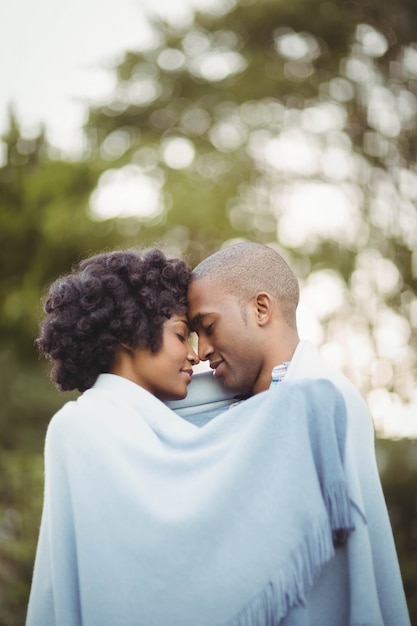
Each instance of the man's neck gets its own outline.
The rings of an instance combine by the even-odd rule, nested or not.
[[[291,340],[287,337],[283,343],[277,343],[268,350],[268,354],[261,372],[252,391],[254,395],[270,388],[273,368],[291,360],[299,342],[298,335],[295,333]]]

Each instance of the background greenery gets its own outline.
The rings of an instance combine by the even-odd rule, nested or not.
[[[415,396],[417,320],[417,180],[416,151],[417,81],[417,4],[412,0],[286,0],[228,1],[195,16],[194,23],[173,26],[155,15],[150,16],[156,36],[148,49],[132,51],[112,70],[117,78],[113,97],[90,107],[82,154],[76,160],[59,156],[42,132],[36,137],[24,137],[11,111],[9,130],[3,138],[8,159],[0,171],[0,523],[0,626],[23,625],[42,503],[44,433],[51,415],[69,396],[60,396],[47,379],[47,366],[38,360],[33,344],[41,314],[41,298],[50,282],[81,258],[114,247],[159,245],[172,255],[184,257],[193,265],[231,239],[246,238],[275,245],[288,259],[306,290],[326,281],[330,290],[312,299],[328,303],[318,314],[320,345],[337,345],[349,352],[343,368],[365,395],[370,391],[407,406]],[[417,453],[415,440],[390,440],[378,435],[377,450],[382,480],[392,521],[412,620],[417,625]],[[373,365],[355,359],[355,350],[349,349],[349,334],[354,328]],[[395,350],[386,350],[389,332],[384,330],[382,320],[398,330],[403,340]],[[333,219],[340,214],[337,198],[346,208],[343,225]],[[323,208],[317,198],[334,199]],[[293,198],[306,199],[300,209]],[[334,305],[334,288],[341,297]]]

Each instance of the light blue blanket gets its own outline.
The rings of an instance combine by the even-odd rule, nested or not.
[[[143,389],[119,376],[101,375],[94,387],[56,413],[48,429],[45,453],[45,501],[26,626],[275,626],[287,618],[294,624],[306,624],[303,608],[310,589],[326,563],[334,557],[335,545],[351,539],[365,523],[351,467],[345,467],[349,444],[346,434],[346,408],[341,394],[327,381],[304,381],[285,384],[232,407],[201,428],[187,422]],[[358,624],[380,626],[378,600],[372,592],[357,597]]]

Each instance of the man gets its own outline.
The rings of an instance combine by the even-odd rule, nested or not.
[[[296,313],[299,297],[298,283],[294,274],[282,257],[269,246],[248,242],[235,244],[210,256],[195,268],[188,294],[190,323],[198,335],[198,351],[200,360],[208,360],[213,371],[215,381],[223,383],[226,390],[237,395],[252,395],[265,391],[283,379],[316,378],[329,379],[342,393],[347,409],[349,446],[346,453],[354,470],[351,481],[357,483],[363,501],[361,514],[363,522],[358,518],[357,526],[364,522],[368,536],[370,572],[363,594],[371,593],[373,587],[380,607],[381,619],[375,623],[394,626],[405,626],[410,623],[390,524],[375,461],[373,424],[371,417],[363,399],[347,378],[323,360],[318,351],[308,342],[299,340],[296,322]],[[352,596],[352,577],[360,566],[361,549],[358,545],[358,529],[355,540],[349,539],[347,547],[337,549],[335,557],[325,566],[310,595],[305,609],[311,626],[359,624],[355,619],[355,607],[361,600]],[[291,613],[285,624],[291,624]]]
[[[188,294],[189,306],[189,317],[193,328],[197,331],[199,356],[203,360],[209,360],[215,377],[221,379],[227,389],[244,394],[252,394],[268,389],[271,383],[271,373],[273,368],[290,360],[294,354],[299,341],[296,323],[296,310],[299,298],[299,289],[297,280],[285,261],[272,248],[252,243],[236,244],[220,251],[207,259],[195,268]]]

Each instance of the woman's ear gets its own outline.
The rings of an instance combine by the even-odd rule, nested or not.
[[[265,326],[269,322],[271,318],[273,305],[271,296],[266,292],[260,292],[255,296],[256,317],[257,323],[261,326]]]

